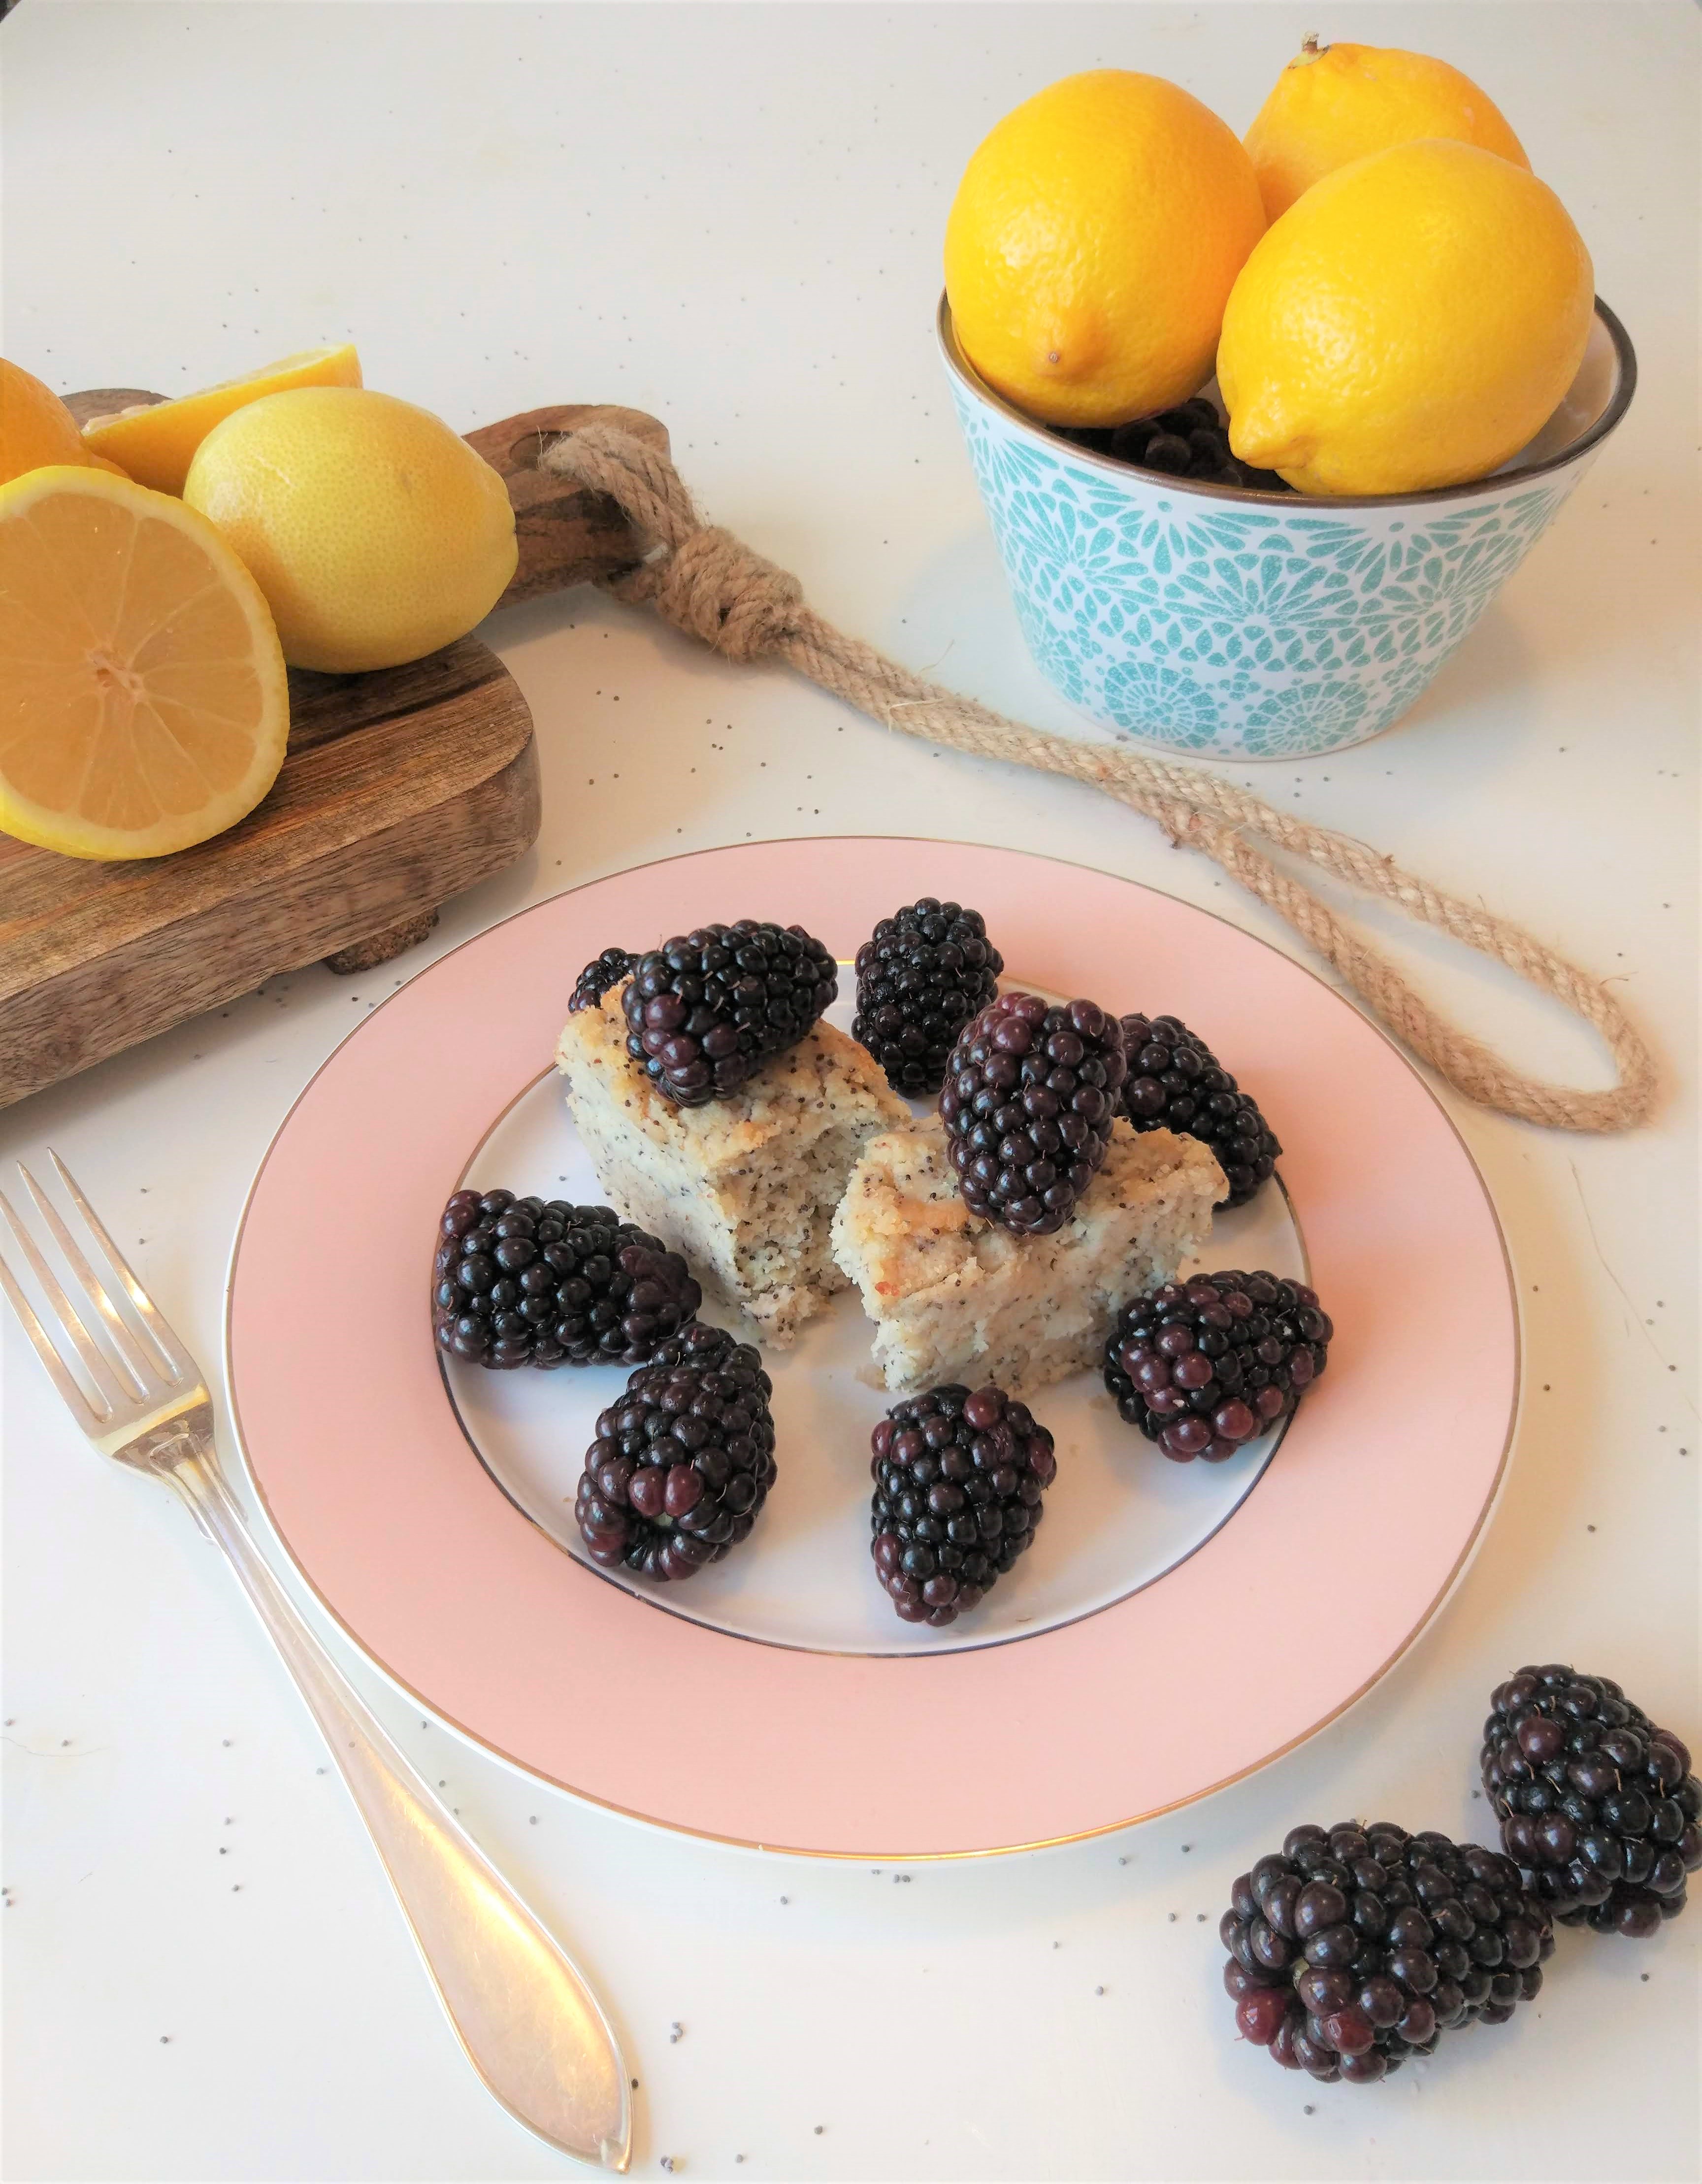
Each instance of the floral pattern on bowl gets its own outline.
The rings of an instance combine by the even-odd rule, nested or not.
[[[939,326],[955,406],[1027,643],[1040,669],[1069,703],[1101,727],[1145,743],[1204,755],[1263,758],[1317,755],[1368,739],[1392,724],[1416,699],[1547,527],[1629,402],[1636,368],[1623,329],[1601,305],[1579,379],[1550,427],[1505,471],[1471,485],[1407,496],[1333,503],[1159,476],[1073,445],[1019,415],[981,383],[955,348],[943,303]]]

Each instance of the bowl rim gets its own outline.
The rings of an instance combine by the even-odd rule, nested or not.
[[[1087,447],[1067,440],[999,395],[977,372],[958,343],[947,292],[942,290],[936,317],[936,333],[947,368],[982,404],[997,410],[1037,441],[1121,478],[1161,479],[1165,488],[1199,499],[1275,509],[1325,511],[1385,507],[1420,507],[1518,488],[1571,465],[1596,448],[1617,426],[1628,408],[1638,382],[1635,351],[1623,323],[1599,295],[1594,298],[1594,316],[1602,323],[1614,348],[1619,382],[1600,415],[1577,438],[1560,452],[1513,474],[1499,471],[1482,478],[1406,493],[1327,497],[1222,484],[1146,471]]]

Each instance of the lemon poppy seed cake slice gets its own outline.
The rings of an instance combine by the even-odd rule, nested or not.
[[[628,1218],[663,1240],[758,1324],[766,1340],[782,1346],[848,1282],[832,1256],[829,1230],[847,1178],[866,1141],[908,1118],[909,1111],[865,1050],[832,1025],[820,1020],[787,1050],[767,1061],[732,1094],[692,1107],[675,1105],[629,1054],[620,985],[569,1017],[556,1052],[575,1124],[605,1195]]]
[[[874,1354],[889,1390],[909,1390],[960,1378],[1036,1389],[1096,1363],[1121,1305],[1172,1278],[1184,1257],[1210,1234],[1213,1206],[1226,1192],[1222,1173],[1210,1150],[1196,1139],[1160,1129],[1139,1135],[1118,1119],[1103,1165],[1062,1227],[1048,1234],[1021,1236],[972,1213],[959,1194],[940,1122],[932,1117],[874,1138],[863,1150],[833,1222],[832,1248],[838,1266],[856,1284],[875,1331]]]

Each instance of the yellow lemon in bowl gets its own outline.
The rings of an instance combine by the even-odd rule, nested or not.
[[[88,421],[82,434],[93,459],[110,459],[137,482],[164,493],[181,493],[194,454],[207,433],[233,411],[271,393],[308,386],[361,386],[359,357],[352,343],[296,353],[241,376],[157,404],[139,405]]]
[[[1317,181],[1268,231],[1250,255],[1229,298],[1218,356],[1218,383],[1230,416],[1230,447],[1241,461],[1276,471],[1299,492],[1324,496],[1399,494],[1472,481],[1498,468],[1533,437],[1565,396],[1585,352],[1594,309],[1592,264],[1584,243],[1555,192],[1526,170],[1482,149],[1451,141],[1424,140],[1373,153]]]
[[[1035,419],[1056,425],[1113,425],[1171,406],[1193,394],[1209,376],[1229,288],[1265,225],[1258,186],[1248,153],[1226,125],[1180,86],[1149,75],[1105,68],[1068,77],[1043,90],[1004,117],[971,156],[949,212],[944,241],[945,280],[954,328],[965,356],[992,387]]]
[[[421,656],[465,633],[491,610],[513,576],[518,559],[513,507],[501,476],[435,415],[396,398],[363,388],[318,387],[275,393],[242,407],[218,425],[196,450],[182,498],[211,521],[253,574],[270,605],[289,664],[334,673],[393,666]]]
[[[1519,140],[1493,102],[1465,75],[1443,61],[1404,50],[1348,43],[1324,44],[1310,36],[1279,78],[1243,140],[1260,181],[1267,220],[1273,222],[1321,177],[1350,161],[1399,143],[1429,138],[1449,139],[1476,145],[1525,168],[1530,164]]]
[[[72,857],[107,861],[161,856],[204,841],[245,816],[269,790],[284,760],[289,720],[286,667],[268,610],[255,582],[211,526],[181,503],[86,462],[38,467],[0,487],[0,832]]]

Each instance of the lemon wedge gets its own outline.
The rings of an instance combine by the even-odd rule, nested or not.
[[[136,481],[161,492],[181,494],[193,455],[209,432],[228,415],[268,394],[303,387],[359,387],[363,381],[355,346],[344,344],[298,352],[251,373],[161,404],[142,405],[91,421],[84,429],[84,443],[92,453],[108,458]]]

